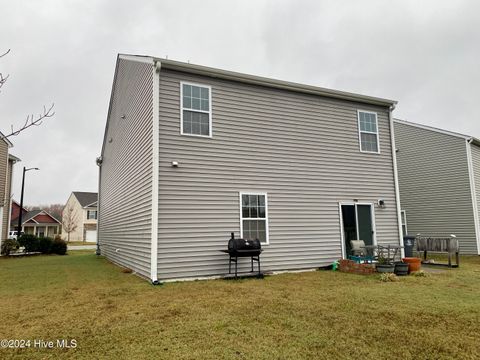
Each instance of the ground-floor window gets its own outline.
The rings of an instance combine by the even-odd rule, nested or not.
[[[251,193],[240,193],[240,221],[241,237],[248,240],[253,240],[258,239],[263,244],[269,244],[268,223],[268,216],[267,193]]]
[[[407,235],[407,225],[406,212],[405,210],[401,210],[401,217],[402,231],[404,236]]]

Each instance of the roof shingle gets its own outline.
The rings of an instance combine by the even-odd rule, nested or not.
[[[73,192],[73,193],[83,208],[84,207],[90,205],[97,202],[98,198],[98,193],[90,192]]]

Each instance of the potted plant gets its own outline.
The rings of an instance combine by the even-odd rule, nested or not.
[[[394,273],[399,276],[401,276],[408,275],[409,271],[409,264],[401,261],[394,263],[395,268],[394,269]]]
[[[395,269],[395,264],[390,263],[389,259],[383,256],[379,256],[378,259],[378,263],[376,264],[376,268],[377,272],[382,273],[394,273]]]
[[[406,257],[402,259],[403,262],[408,264],[409,266],[409,273],[415,272],[420,270],[421,266],[421,258],[410,257]]]

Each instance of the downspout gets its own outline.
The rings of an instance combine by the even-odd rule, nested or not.
[[[4,213],[3,215],[4,207],[6,206],[0,206],[0,249],[1,247],[3,236],[3,221]],[[9,235],[7,232],[7,237],[8,239]],[[1,257],[1,253],[0,251],[0,255]]]
[[[471,138],[466,140],[466,151],[467,155],[468,169],[470,185],[474,220],[475,233],[477,246],[477,254],[480,255],[480,223],[476,193],[475,181],[475,177],[473,169],[473,162],[471,150],[471,143],[475,139]]]
[[[401,253],[402,259],[405,255],[404,250],[403,233],[401,217],[401,211],[400,196],[398,176],[398,172],[396,156],[396,152],[394,130],[394,126],[392,113],[395,108],[395,104],[392,104],[389,109],[390,132],[391,142],[391,146],[393,166],[395,193],[396,202],[397,220],[397,227],[398,225],[400,239],[399,240],[400,246],[402,246]]]
[[[98,187],[97,204],[97,240],[96,255],[101,255],[100,234],[100,222],[101,218],[100,205],[101,185],[102,167],[103,157],[101,156],[96,158],[96,163],[99,169]]]
[[[9,177],[10,185],[10,192],[9,197],[8,218],[7,227],[8,231],[10,231],[11,223],[11,213],[13,198],[12,193],[12,185],[14,182],[14,165],[21,160],[15,160],[17,161],[12,161],[10,179]]]
[[[152,194],[151,242],[151,281],[153,285],[159,285],[158,276],[158,218],[159,196],[159,105],[159,94],[161,61],[153,60],[153,93],[152,104],[153,108],[152,115]]]

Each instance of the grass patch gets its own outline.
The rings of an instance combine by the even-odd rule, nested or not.
[[[86,251],[75,251],[66,256],[40,256],[28,258],[0,258],[0,299],[2,314],[0,333],[2,339],[76,339],[77,349],[0,349],[0,358],[53,359],[57,358],[178,359],[244,359],[385,358],[420,359],[480,358],[478,335],[480,331],[480,257],[462,257],[460,268],[432,274],[427,277],[405,277],[396,282],[381,282],[378,276],[364,276],[327,271],[277,275],[265,278],[234,281],[217,280],[171,283],[156,287]]]

